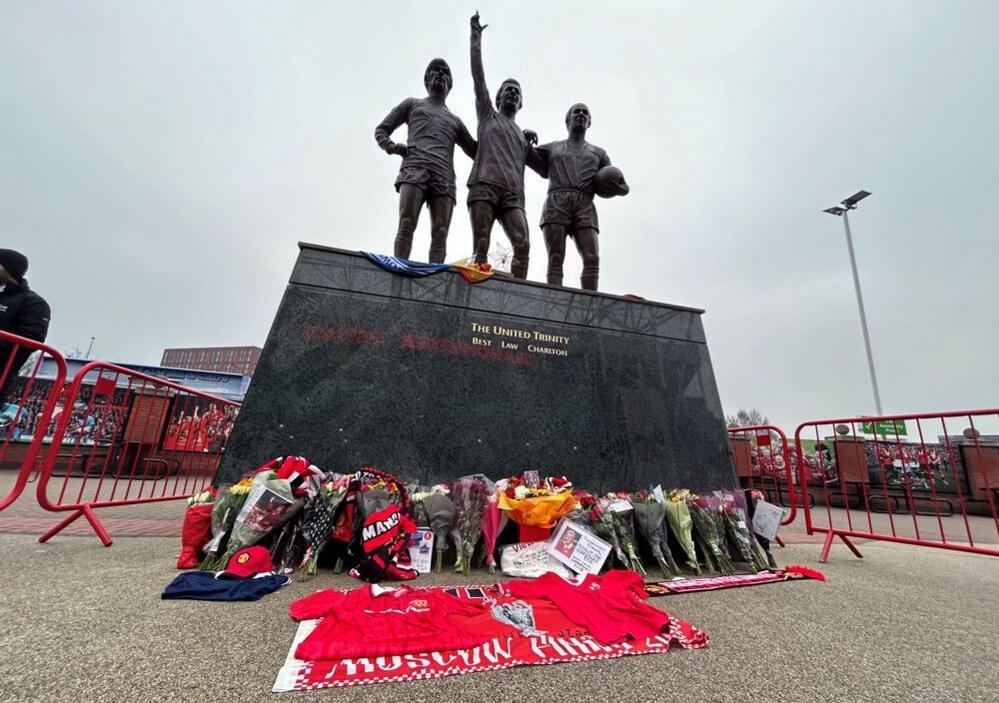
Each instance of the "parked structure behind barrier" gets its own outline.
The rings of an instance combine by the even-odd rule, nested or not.
[[[819,560],[825,562],[834,538],[839,537],[858,557],[862,556],[851,538],[888,541],[999,556],[999,435],[986,436],[978,428],[999,426],[999,409],[939,413],[829,419],[802,423],[795,431],[795,450],[798,456],[798,486],[815,500],[803,502],[806,531],[826,535]]]
[[[83,515],[106,546],[111,545],[111,537],[94,513],[96,509],[188,498],[210,486],[234,422],[240,404],[105,362],[91,362],[78,371],[65,392],[64,406],[73,411],[60,413],[37,490],[38,503],[47,511],[68,512],[68,516],[39,538],[43,543]]]

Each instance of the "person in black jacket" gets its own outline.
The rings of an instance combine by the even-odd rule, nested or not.
[[[43,343],[46,339],[50,317],[50,307],[42,297],[30,289],[24,276],[28,268],[28,260],[22,253],[9,249],[0,249],[0,330]],[[9,382],[16,377],[20,368],[32,353],[32,349],[22,346],[16,347],[10,340],[0,339],[0,398],[2,398]]]

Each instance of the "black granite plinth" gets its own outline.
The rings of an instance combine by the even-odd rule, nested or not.
[[[736,486],[719,398],[698,310],[496,277],[473,286],[452,270],[421,278],[407,278],[382,270],[356,253],[301,243],[301,251],[257,367],[219,473],[220,481],[229,481],[271,457],[291,453],[305,455],[325,470],[349,471],[366,464],[428,483],[480,472],[496,479],[526,469],[568,476],[574,483],[594,491],[641,488],[657,483],[701,489]]]

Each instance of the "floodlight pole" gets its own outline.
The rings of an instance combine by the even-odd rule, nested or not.
[[[848,218],[848,211],[857,207],[854,205],[845,207],[842,213],[853,279],[859,312],[873,392],[877,416],[883,416],[879,391],[864,306]]]

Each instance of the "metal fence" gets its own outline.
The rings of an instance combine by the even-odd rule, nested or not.
[[[797,515],[799,501],[793,469],[794,462],[790,445],[784,432],[775,425],[762,425],[728,428],[734,464],[741,486],[746,489],[760,490],[768,502],[790,508],[781,523],[785,525],[792,523]]]
[[[210,485],[230,435],[240,404],[105,362],[91,362],[78,371],[65,392],[64,407],[68,409],[59,415],[37,490],[38,503],[46,510],[69,514],[39,539],[45,542],[83,515],[106,546],[111,544],[111,537],[93,511],[101,509],[186,498]]]
[[[39,470],[48,427],[59,406],[60,395],[64,385],[67,371],[65,360],[59,352],[44,344],[5,332],[0,332],[0,442],[0,467],[13,469],[17,472],[13,483],[4,495],[0,495],[0,510],[7,508],[20,496],[31,479],[31,475]],[[56,378],[44,380],[39,378],[39,373],[46,358],[55,361]]]
[[[833,540],[838,537],[858,556],[862,556],[851,539],[878,540],[999,556],[999,513],[999,434],[988,438],[978,428],[997,425],[999,409],[936,413],[829,419],[802,423],[795,431],[795,451],[798,457],[798,486],[815,501],[803,501],[806,532],[826,534],[819,561],[826,562]]]

